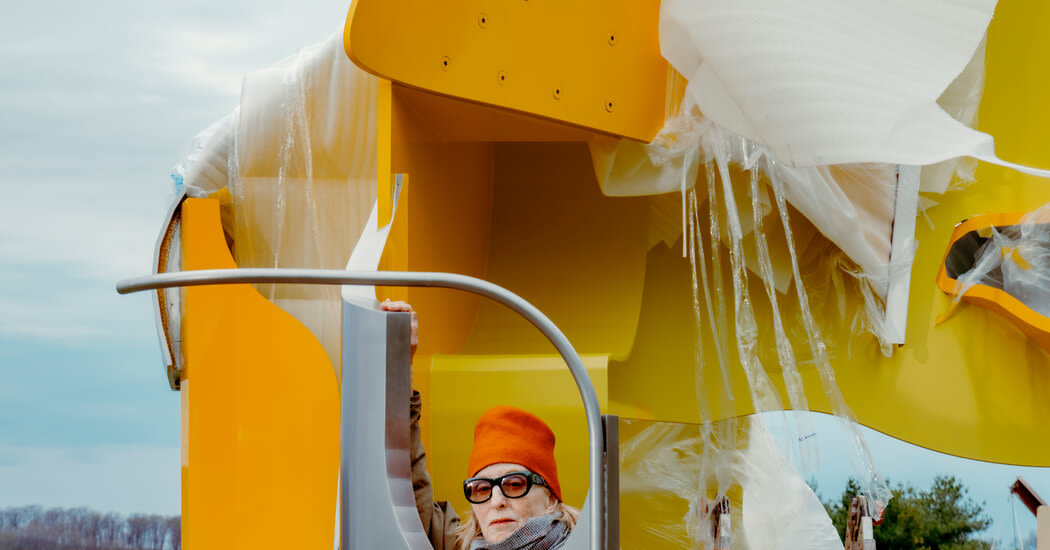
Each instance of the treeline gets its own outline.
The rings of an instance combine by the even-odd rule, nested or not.
[[[44,508],[40,506],[25,506],[0,509],[0,550],[181,550],[181,529],[179,516],[170,516],[135,514],[127,517],[113,513],[102,513],[86,508]]]

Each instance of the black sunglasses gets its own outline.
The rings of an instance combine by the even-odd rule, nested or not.
[[[469,503],[480,504],[491,499],[493,486],[498,486],[505,497],[514,499],[521,498],[527,495],[533,485],[547,486],[545,482],[541,476],[535,473],[526,471],[509,473],[497,478],[488,478],[476,477],[465,480],[463,486],[465,496]]]

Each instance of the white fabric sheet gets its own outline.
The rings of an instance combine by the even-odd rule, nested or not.
[[[968,155],[1043,176],[1050,173],[997,160],[992,137],[972,129],[952,118],[936,101],[967,65],[982,40],[995,8],[996,0],[809,0],[800,3],[777,0],[665,0],[661,6],[660,38],[662,55],[690,81],[686,90],[705,116],[719,125],[770,150],[779,161],[799,167],[874,162],[923,166]]]

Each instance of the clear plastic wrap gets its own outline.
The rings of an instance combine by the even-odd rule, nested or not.
[[[982,42],[997,1],[982,0],[966,3],[921,3],[899,0],[843,4],[835,0],[813,0],[804,7],[775,0],[744,0],[733,2],[710,0],[668,0],[661,4],[660,39],[662,55],[689,81],[686,92],[706,116],[723,128],[764,147],[784,163],[799,167],[854,163],[883,163],[925,166],[965,155],[1047,178],[1050,172],[1003,161],[995,155],[993,138],[954,119],[936,102],[963,71]]]
[[[876,517],[891,495],[874,464],[852,413],[840,393],[821,332],[810,309],[799,263],[808,239],[797,239],[788,217],[788,202],[847,254],[829,262],[841,313],[847,311],[843,301],[847,290],[860,295],[863,306],[858,322],[878,335],[884,334],[884,295],[895,264],[889,259],[898,167],[878,164],[798,168],[779,163],[768,150],[726,131],[700,115],[688,96],[679,114],[648,147],[650,164],[668,169],[659,177],[640,178],[630,187],[632,168],[605,172],[604,192],[641,194],[674,190],[682,192],[684,245],[694,271],[693,301],[699,341],[706,324],[720,365],[705,365],[703,349],[698,349],[696,365],[697,402],[701,419],[700,436],[711,443],[698,450],[706,467],[704,484],[713,487],[712,499],[724,496],[734,483],[720,464],[732,460],[725,444],[735,441],[735,421],[712,423],[713,418],[729,418],[729,404],[734,398],[726,370],[739,363],[744,369],[755,411],[779,411],[783,406],[764,365],[760,359],[760,341],[772,341],[792,409],[808,411],[805,389],[796,362],[800,351],[793,349],[780,312],[780,295],[794,286],[809,354],[817,368],[824,393],[834,413],[843,418],[844,436],[851,441],[855,477],[860,480]],[[816,469],[817,443],[804,415],[791,415],[795,435],[788,447],[799,454],[804,470]],[[748,285],[748,268],[760,277],[772,314],[772,337],[760,334]],[[719,401],[726,410],[712,410],[701,384],[707,368],[720,368],[725,379]],[[786,242],[787,254],[770,251],[769,233],[778,231],[777,243]],[[722,245],[729,251],[729,282],[722,281]],[[620,145],[633,151],[612,162],[642,163],[632,145]],[[732,311],[724,299],[728,284],[734,289]],[[699,206],[706,200],[709,223],[702,223]],[[735,361],[726,356],[736,343]],[[693,178],[702,178],[707,187],[695,185]],[[726,335],[726,326],[734,327],[734,335]]]
[[[1000,289],[1040,315],[1050,318],[1050,202],[1040,208],[1024,216],[1018,224],[1005,227],[990,227],[985,243],[977,251],[974,267],[957,278],[954,299],[957,303],[971,287],[978,284]]]
[[[786,199],[821,232],[843,250],[856,266],[852,271],[864,274],[864,280],[880,300],[884,298],[888,284],[893,215],[898,168],[884,164],[867,164],[797,168],[773,162],[768,164],[784,184]],[[720,155],[734,166],[755,165],[768,177],[767,163],[759,163],[757,159],[773,157],[768,151],[726,131],[700,115],[691,99],[686,96],[680,115],[667,121],[665,127],[653,142],[646,146],[627,140],[612,148],[590,144],[595,166],[609,168],[597,173],[604,193],[611,196],[632,196],[656,194],[693,188],[700,172],[698,165],[714,161]],[[784,257],[777,255],[771,258],[777,290],[785,292],[792,278]],[[746,266],[755,274],[761,273],[753,244],[744,248]],[[753,221],[749,215],[741,219],[741,238],[752,240]],[[749,202],[741,205],[742,213],[759,204],[765,217],[773,213],[768,204]],[[735,185],[737,169],[726,166],[730,182]],[[726,226],[724,244],[732,246],[728,238],[731,233]],[[687,225],[683,212],[680,228]],[[647,150],[648,156],[639,155],[639,149]],[[717,143],[720,153],[713,150]]]
[[[674,534],[674,527],[660,538],[698,544],[702,541],[711,544],[704,526],[712,524],[708,505],[742,487],[740,471],[741,453],[757,452],[769,457],[768,445],[758,445],[751,440],[738,441],[738,431],[750,420],[732,419],[733,390],[726,377],[737,361],[730,361],[726,352],[735,340],[739,364],[745,369],[752,401],[757,412],[781,410],[779,397],[758,355],[759,334],[742,260],[743,225],[736,198],[741,191],[730,185],[729,154],[716,143],[705,144],[715,155],[701,170],[707,184],[708,208],[700,210],[701,197],[694,188],[687,195],[686,240],[689,260],[693,268],[693,307],[697,324],[696,393],[701,424],[695,428],[701,441],[693,452],[698,465],[695,479],[686,482],[705,489],[699,502],[690,502],[685,532]],[[839,392],[819,328],[811,312],[801,273],[782,182],[774,176],[767,187],[761,179],[761,163],[773,162],[757,153],[737,157],[752,164],[748,169],[751,220],[750,229],[754,239],[758,270],[770,304],[776,356],[792,408],[803,413],[809,409],[795,354],[779,309],[765,219],[770,214],[783,229],[790,269],[813,361],[816,365],[825,394],[835,413],[843,418],[844,437],[851,441],[855,476],[861,481],[874,506],[885,505],[891,495],[874,465],[852,413]],[[747,537],[764,540],[753,548],[818,547],[829,542],[840,545],[836,534],[800,531],[788,546],[777,546],[785,541],[783,529],[771,526],[798,508],[783,509],[783,501],[754,496],[764,490],[790,492],[799,486],[789,477],[778,479],[779,472],[750,478],[764,480],[759,487],[743,487],[744,519],[734,518],[734,524],[745,530],[733,534],[733,548],[739,548]],[[785,414],[793,435],[787,441],[787,449],[798,453],[804,471],[817,470],[817,438],[812,437],[811,417],[806,414]],[[713,410],[702,385],[706,368],[721,369],[723,383],[720,389],[722,410]],[[734,297],[732,319],[725,300],[721,254],[722,240],[727,238]],[[709,330],[719,364],[705,364],[702,331]],[[830,523],[819,502],[808,513],[819,523]],[[733,336],[726,335],[725,326],[736,327]],[[733,512],[739,515],[740,493]],[[707,224],[703,224],[702,211],[710,217]],[[766,465],[756,470],[774,471]],[[777,173],[773,167],[765,166],[773,175]],[[714,418],[729,419],[713,422]]]
[[[710,529],[721,510],[714,503],[728,501],[729,520],[719,522],[730,527],[731,548],[760,550],[795,549],[833,550],[843,548],[837,532],[820,501],[782,451],[760,415],[720,422],[709,430],[704,426],[665,422],[625,421],[621,424],[620,471],[621,505],[632,510],[632,522],[621,527],[621,548],[677,547],[686,548],[725,548],[726,537]],[[728,433],[735,435],[727,441],[713,435]]]
[[[749,170],[750,176],[750,194],[755,205],[752,209],[754,213],[754,229],[762,278],[773,313],[774,331],[777,354],[792,410],[804,412],[809,411],[808,401],[804,391],[803,382],[797,366],[794,351],[785,329],[778,304],[777,293],[773,283],[772,263],[759,209],[757,204],[764,195],[764,188],[759,188],[759,173],[757,167],[753,167]],[[806,423],[799,425],[796,434],[804,469],[813,470],[816,466],[815,438],[805,438],[805,434],[814,433],[806,415],[795,415]],[[785,222],[785,231],[791,230]],[[801,281],[795,286],[801,289]]]
[[[757,348],[758,327],[753,312],[747,284],[747,274],[743,259],[743,234],[728,169],[729,159],[722,142],[715,141],[705,143],[707,150],[713,151],[719,172],[730,239],[729,251],[735,302],[736,338],[739,359],[746,373],[755,410],[759,412],[778,410],[782,408],[779,396],[758,357]]]
[[[948,87],[938,99],[937,104],[953,118],[971,128],[976,127],[978,111],[983,93],[985,77],[985,64],[987,37],[981,41],[970,61],[960,74]],[[972,183],[975,179],[977,161],[969,157],[960,157],[922,167],[920,191],[940,194],[952,187]]]
[[[835,380],[835,376],[820,329],[813,316],[799,270],[798,257],[794,247],[784,192],[780,181],[774,176],[771,182],[778,209],[787,236],[788,250],[792,264],[793,274],[797,283],[795,287],[805,330],[812,354],[820,376],[825,395],[835,415],[843,419],[843,426],[847,428],[852,448],[851,459],[853,463],[854,471],[861,474],[862,486],[872,504],[884,506],[890,501],[891,493],[888,484],[879,474],[853,412],[847,405]],[[869,510],[869,515],[877,518],[881,517],[881,510]]]
[[[741,38],[719,30],[699,38],[698,30],[718,20],[731,27],[748,23],[734,7],[710,6],[699,0],[678,0],[663,5],[661,35],[662,52],[690,80],[687,86],[670,87],[668,115],[663,131],[648,146],[634,141],[597,138],[591,145],[592,158],[603,193],[612,196],[659,194],[692,186],[697,172],[692,163],[712,156],[709,151],[696,152],[702,142],[713,139],[731,144],[729,154],[736,163],[735,143],[755,145],[763,155],[775,159],[779,178],[784,183],[787,200],[843,251],[854,265],[842,264],[846,272],[856,278],[869,307],[864,325],[881,340],[885,354],[890,348],[883,315],[889,281],[896,277],[907,277],[908,261],[889,261],[898,166],[890,163],[828,164],[835,155],[827,154],[845,141],[825,139],[826,117],[807,116],[762,137],[777,136],[785,141],[757,139],[719,118],[727,104],[699,92],[703,82],[729,77],[700,69],[744,55],[742,63],[755,66],[756,72],[778,70],[758,61],[781,55],[774,46],[799,30],[791,25],[810,25],[824,17],[836,22],[850,18],[850,10],[812,15],[812,21],[792,22],[758,33],[750,45],[758,49],[745,54],[721,46]],[[926,110],[944,123],[941,128],[957,136],[972,135],[983,87],[985,43],[983,34],[994,3],[966,13],[949,7],[943,13],[922,9],[909,24],[924,30],[923,40],[943,43],[941,52],[922,52],[928,86],[920,90],[912,83],[878,87],[875,95],[892,96],[919,93],[930,100]],[[922,167],[921,191],[940,194],[957,182],[972,181],[976,161],[957,156]],[[785,122],[765,111],[804,109],[797,104],[801,98],[781,93],[776,101],[746,102],[758,111],[745,111],[745,118]],[[868,51],[861,57],[875,64],[867,69],[870,75],[900,75],[901,67],[874,63],[881,53]],[[777,289],[784,293],[790,278],[777,256],[772,257]],[[789,81],[798,77],[789,71],[776,77],[787,80],[758,93],[768,94],[793,89]],[[758,275],[761,269],[751,246],[744,247],[748,267]],[[842,75],[826,75],[828,87],[857,85],[861,81],[834,80]],[[819,56],[796,61],[807,66],[841,62]],[[865,29],[863,36],[838,38],[862,48],[872,29]],[[900,8],[893,3],[856,9],[887,13]],[[872,114],[851,99],[845,100],[858,118]],[[849,146],[873,159],[878,147],[865,148],[856,143]],[[909,39],[893,46],[909,50],[917,45]],[[746,238],[751,232],[747,222],[741,226]],[[802,158],[823,159],[820,163],[798,161]],[[840,94],[830,94],[824,99],[833,103]],[[869,136],[871,126],[854,135]],[[766,5],[772,11],[792,8]],[[946,21],[956,21],[956,27],[945,26]],[[921,202],[928,204],[935,201],[926,196]],[[905,28],[894,24],[894,34]],[[904,143],[892,140],[891,148]],[[765,0],[748,0],[755,3],[769,3]]]
[[[238,117],[238,110],[218,120],[195,136],[192,141],[191,151],[187,158],[177,164],[172,171],[172,177],[177,193],[184,189],[190,197],[202,198],[229,185],[230,154],[234,149],[234,124]]]
[[[819,374],[824,393],[834,414],[843,418],[853,450],[851,457],[856,477],[860,480],[873,505],[887,503],[891,495],[888,486],[879,474],[857,425],[855,416],[844,400],[838,387],[820,328],[813,315],[800,270],[797,251],[789,218],[785,190],[774,161],[755,149],[739,156],[749,169],[752,201],[758,202],[763,191],[759,184],[759,167],[764,162],[775,204],[784,232],[796,296],[811,356]],[[797,374],[793,350],[785,333],[776,295],[773,289],[772,271],[768,256],[764,227],[759,207],[752,206],[755,218],[753,227],[759,252],[760,272],[770,301],[777,355],[792,408],[799,411],[808,410],[801,379]],[[748,362],[757,362],[757,352],[752,345],[740,343],[742,333],[746,342],[754,342],[756,329],[747,307],[737,310],[737,334],[739,358],[746,371]],[[734,220],[733,188],[724,182],[730,177],[727,167],[729,157],[717,143],[704,145],[715,154],[714,164],[718,165],[718,173],[723,182],[722,191],[727,197],[725,203],[725,215]],[[804,467],[814,466],[816,438],[799,437],[796,444]],[[759,391],[752,388],[755,410],[779,410],[779,400],[774,408]],[[750,300],[742,283],[739,290],[734,284],[734,294],[746,305]],[[796,433],[800,435],[811,433],[804,424],[795,426]],[[712,201],[711,214],[713,219],[721,209]],[[868,290],[866,297],[873,298],[869,286],[861,284],[861,288]],[[739,245],[739,236],[734,232],[732,238]],[[716,198],[716,193],[709,190],[709,198]],[[716,232],[712,237],[712,243],[718,242]],[[735,254],[734,246],[729,246],[730,254]],[[739,319],[742,312],[745,317],[743,324]],[[738,277],[739,270],[734,269],[734,278]],[[879,513],[871,509],[871,514],[877,517]],[[714,271],[715,279],[720,272]]]
[[[176,186],[184,188],[189,196],[208,196],[225,186],[233,197],[222,215],[237,265],[244,267],[344,268],[376,198],[378,79],[356,67],[344,54],[341,31],[323,42],[304,49],[270,68],[248,74],[244,79],[240,104],[235,111],[195,137],[195,150],[172,171]],[[261,293],[304,323],[322,343],[337,370],[340,336],[339,288],[320,285],[258,285]]]
[[[921,190],[942,193],[954,181],[972,179],[973,160],[954,158],[964,154],[1001,163],[992,152],[991,137],[972,130],[983,83],[984,35],[995,2],[984,2],[974,10],[922,8],[907,21],[884,18],[853,35],[838,32],[839,22],[864,19],[851,10],[884,14],[903,9],[903,0],[877,6],[839,7],[829,0],[823,8],[756,26],[754,18],[797,8],[766,0],[748,0],[758,11],[740,5],[692,0],[675,0],[662,4],[661,47],[664,55],[689,81],[680,105],[670,112],[664,128],[651,144],[597,139],[590,148],[602,192],[613,197],[681,192],[683,244],[693,268],[693,300],[699,340],[707,323],[723,371],[738,362],[744,369],[755,411],[780,410],[780,400],[759,357],[759,346],[771,342],[792,409],[804,411],[809,407],[795,356],[807,357],[789,337],[780,311],[792,281],[809,353],[832,411],[841,418],[852,445],[855,476],[861,480],[874,516],[891,495],[874,465],[851,411],[839,391],[821,331],[813,315],[799,264],[812,239],[793,231],[788,217],[788,203],[842,251],[814,250],[825,255],[838,312],[847,315],[846,302],[860,303],[861,313],[845,326],[874,333],[888,356],[893,328],[886,316],[886,301],[891,281],[909,277],[916,244],[910,235],[893,235],[900,164],[934,164],[921,171]],[[918,78],[882,49],[863,46],[873,36],[883,45],[888,24],[892,35],[904,34],[889,49],[907,51],[932,40],[944,46],[912,59],[923,68]],[[746,270],[760,277],[772,315],[771,334],[759,334]],[[722,411],[713,411],[699,387],[706,366],[702,348],[697,355],[697,395],[704,438],[716,438],[709,419],[726,417]],[[804,468],[815,467],[816,443],[806,425],[797,425],[797,446]],[[728,249],[734,309],[724,304],[720,243]],[[812,46],[830,36],[849,43],[839,49]],[[710,221],[706,243],[699,214],[705,200]],[[902,105],[920,105],[922,113],[910,111],[905,116],[887,115]],[[770,251],[774,231],[776,243],[787,242],[787,254]],[[658,218],[662,240],[668,242],[667,219]],[[737,354],[731,364],[724,355],[735,341]],[[722,404],[735,398],[726,382]],[[798,39],[799,24],[811,30],[805,37]],[[726,479],[716,479],[719,492],[726,490]],[[728,316],[736,334],[726,337]],[[769,62],[785,54],[792,59],[783,63]],[[815,70],[820,91],[813,92]],[[798,53],[811,47],[814,57]],[[695,183],[705,177],[707,190]],[[841,92],[860,85],[861,92]],[[887,119],[906,122],[887,126]],[[767,76],[747,85],[758,74]]]

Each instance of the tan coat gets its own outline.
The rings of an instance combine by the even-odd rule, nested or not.
[[[434,550],[455,550],[455,537],[451,536],[451,531],[459,525],[459,517],[447,501],[433,501],[433,491],[430,478],[426,468],[425,452],[421,442],[419,422],[421,415],[421,395],[414,391],[410,401],[410,442],[411,476],[417,509],[422,523]]]

